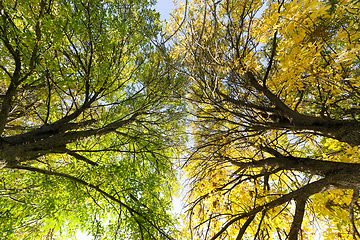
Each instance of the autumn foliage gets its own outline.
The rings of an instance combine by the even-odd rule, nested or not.
[[[0,239],[72,239],[80,229],[97,239],[316,239],[320,236],[326,239],[359,239],[360,139],[360,4],[358,0],[299,0],[295,1],[225,0],[188,0],[178,4],[164,30],[151,0],[2,0],[0,7]],[[177,184],[173,162],[181,156],[186,158],[182,165],[187,178],[186,212],[180,221],[182,228],[177,230],[178,221],[171,211],[171,203]],[[188,152],[181,150],[186,144],[183,129],[189,129]]]
[[[192,83],[187,98],[193,110],[192,134],[195,144],[184,167],[190,180],[187,213],[184,218],[189,239],[315,239],[319,236],[329,239],[355,239],[360,237],[357,227],[360,208],[358,204],[360,181],[359,147],[360,141],[360,69],[360,58],[359,3],[355,1],[245,1],[241,0],[207,1],[196,0],[179,4],[168,29],[180,27],[176,35],[172,51],[173,57],[179,59],[179,69]]]

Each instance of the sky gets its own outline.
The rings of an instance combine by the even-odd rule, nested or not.
[[[170,14],[172,9],[174,8],[174,4],[172,0],[158,0],[157,5],[156,3],[155,8],[160,14],[160,18],[163,22],[163,20],[169,19]]]
[[[169,19],[170,15],[171,12],[174,7],[174,4],[172,0],[158,0],[158,2],[155,6],[155,8],[160,14],[160,18],[162,21],[167,20]],[[76,234],[76,238],[79,240],[90,240],[94,238],[92,237],[87,235],[86,233],[79,232],[77,233]],[[181,206],[181,202],[178,198],[174,200],[175,209],[176,208],[178,208],[174,211],[179,212],[180,212]]]

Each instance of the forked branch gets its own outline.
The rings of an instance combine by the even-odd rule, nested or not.
[[[240,220],[246,218],[253,216],[258,213],[270,209],[274,208],[281,205],[294,199],[298,199],[304,196],[304,195],[309,196],[319,193],[323,192],[337,189],[336,186],[331,185],[333,179],[329,178],[325,178],[309,184],[299,189],[284,195],[277,199],[266,204],[259,206],[248,212],[243,213],[238,215],[226,223],[219,232],[216,233],[210,240],[215,240],[231,226],[231,225]]]

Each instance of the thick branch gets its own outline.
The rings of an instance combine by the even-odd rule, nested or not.
[[[21,56],[18,49],[14,49],[14,48],[11,44],[9,39],[7,35],[7,30],[9,22],[14,26],[10,17],[4,8],[4,7],[1,1],[0,3],[1,17],[3,21],[2,32],[3,33],[1,37],[2,41],[9,52],[13,57],[15,64],[15,68],[13,74],[10,74],[11,82],[6,93],[6,95],[2,103],[0,115],[0,136],[1,136],[5,128],[10,110],[16,94],[17,88],[20,83],[28,78],[33,72],[36,66],[38,55],[39,42],[41,37],[40,23],[40,19],[45,7],[45,1],[41,1],[41,6],[40,15],[38,20],[35,25],[36,39],[34,47],[33,47],[29,65],[29,70],[25,75],[21,77],[21,68],[22,70]]]
[[[265,167],[265,168],[272,167],[277,167],[283,170],[293,170],[323,176],[327,176],[345,170],[349,170],[353,171],[355,169],[360,172],[360,164],[356,163],[347,163],[326,161],[307,158],[291,157],[280,156],[276,157],[272,157],[264,159],[259,161],[245,162],[238,162],[231,159],[226,159],[234,165],[238,166],[242,169],[260,168]]]
[[[246,231],[246,230],[255,217],[257,215],[255,214],[251,216],[250,216],[241,228],[237,237],[236,240],[241,240]]]
[[[90,107],[92,103],[96,100],[99,92],[93,96],[89,101],[85,103],[79,108],[71,114],[62,118],[55,122],[51,124],[42,126],[42,127],[29,132],[14,136],[4,138],[5,141],[12,144],[16,144],[24,142],[28,142],[32,140],[41,138],[45,135],[49,133],[53,134],[68,130],[73,129],[77,127],[75,124],[79,124],[79,127],[89,125],[94,120],[90,120],[83,122],[85,125],[81,123],[68,123],[81,115],[84,111]]]
[[[5,97],[2,103],[0,115],[0,137],[4,131],[10,109],[12,105],[13,99],[16,93],[17,87],[19,83],[21,68],[21,60],[20,55],[18,51],[14,49],[9,40],[7,34],[8,25],[7,24],[10,18],[4,8],[4,7],[1,1],[0,3],[1,17],[3,22],[3,26],[1,28],[2,34],[1,39],[7,49],[14,59],[15,65],[14,71],[11,75],[11,81],[6,93]]]
[[[275,106],[278,111],[278,116],[283,119],[287,119],[287,121],[281,122],[267,123],[261,124],[258,122],[260,126],[262,125],[267,126],[269,124],[270,128],[281,129],[286,129],[296,131],[305,131],[336,139],[343,142],[346,142],[353,146],[360,145],[360,125],[358,121],[354,120],[334,120],[326,118],[316,117],[304,115],[297,112],[288,107],[281,99],[274,94],[267,88],[259,84],[252,72],[249,71],[246,73],[250,83],[255,89],[263,93]]]
[[[12,137],[6,138],[7,143],[3,144],[2,148],[4,148],[0,150],[0,159],[5,160],[6,164],[10,166],[15,164],[16,165],[27,160],[34,159],[44,154],[52,152],[63,152],[67,144],[75,142],[89,137],[96,136],[98,137],[113,132],[117,129],[127,125],[136,120],[137,116],[142,115],[141,111],[133,114],[130,118],[126,119],[121,119],[117,121],[111,123],[101,128],[81,131],[74,131],[62,133],[47,133],[39,136],[35,134],[36,135],[27,135],[28,139],[23,139],[23,142],[17,142],[13,145],[8,143],[14,142]]]
[[[14,81],[12,80],[7,90],[6,95],[2,103],[0,115],[0,136],[1,136],[5,128],[5,126],[7,122],[8,117],[12,104],[13,99],[16,93],[17,87],[14,83]]]
[[[302,196],[296,199],[295,200],[296,204],[295,215],[291,226],[290,231],[288,238],[290,240],[297,240],[299,231],[301,231],[301,226],[302,224],[305,211],[305,207],[307,198],[306,198]]]

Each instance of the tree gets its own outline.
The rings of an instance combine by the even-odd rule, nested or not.
[[[193,109],[193,130],[195,146],[184,166],[190,179],[188,203],[187,221],[190,239],[312,239],[318,230],[325,239],[359,239],[359,210],[360,165],[358,160],[360,119],[360,60],[359,1],[261,1],[233,0],[207,1],[197,0],[179,6],[172,19],[172,26],[182,26],[182,30],[177,33],[172,51],[174,56],[183,61],[179,70],[191,80],[191,92],[187,97]],[[187,20],[182,24],[183,12],[187,12]]]
[[[181,137],[176,134],[180,129],[182,103],[178,99],[181,89],[181,78],[174,79],[166,63],[168,58],[160,45],[154,43],[160,30],[159,14],[150,8],[155,1],[61,0],[50,1],[44,0],[0,0],[0,70],[1,77],[0,148],[1,175],[0,206],[0,239],[34,239],[72,236],[77,229],[90,233],[97,239],[172,239],[176,233],[174,229],[175,220],[171,213],[171,194],[175,186],[175,178],[172,168],[172,160],[177,154],[176,147],[181,141]]]

